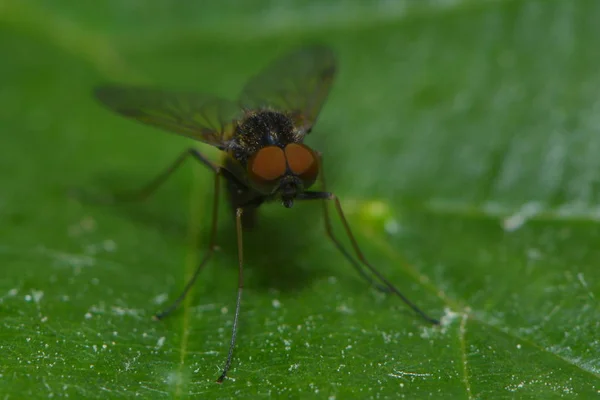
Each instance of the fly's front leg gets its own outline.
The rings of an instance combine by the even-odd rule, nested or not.
[[[429,316],[419,308],[396,288],[382,273],[371,264],[367,260],[363,254],[352,232],[344,214],[339,199],[335,194],[328,192],[305,192],[296,198],[299,200],[325,200],[332,201],[334,204],[338,215],[342,223],[357,257],[363,265],[372,273],[392,292],[396,295],[416,313],[427,321],[433,324],[439,324],[438,320]]]
[[[127,202],[140,201],[144,200],[154,193],[184,162],[187,159],[191,156],[203,165],[208,168],[214,173],[220,168],[212,162],[200,152],[193,148],[189,148],[178,156],[176,160],[160,173],[145,185],[138,189],[132,191],[115,194],[111,196],[102,196],[100,197],[88,195],[78,190],[72,190],[71,195],[87,202],[99,204],[113,204],[123,202]]]

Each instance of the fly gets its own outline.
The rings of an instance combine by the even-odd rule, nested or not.
[[[415,312],[429,323],[436,324],[440,322],[422,311],[369,263],[361,251],[345,217],[338,197],[327,190],[322,168],[322,155],[302,142],[311,131],[332,85],[336,71],[336,60],[332,50],[323,46],[312,46],[298,49],[274,61],[245,85],[237,102],[208,95],[131,86],[107,85],[95,88],[95,97],[107,108],[125,117],[214,146],[223,152],[223,162],[219,164],[213,162],[193,147],[186,150],[168,167],[140,190],[115,197],[114,200],[141,200],[149,196],[190,156],[213,172],[214,180],[211,228],[208,249],[182,292],[167,308],[155,315],[155,319],[160,320],[173,312],[182,301],[215,251],[221,180],[225,180],[230,202],[235,212],[238,258],[238,287],[232,333],[226,362],[217,383],[224,380],[231,365],[237,334],[243,285],[243,229],[253,223],[257,207],[266,202],[279,201],[285,208],[291,208],[296,201],[322,200],[325,226],[327,234],[337,248],[364,279],[382,291],[395,294]],[[341,243],[333,233],[328,205],[332,203],[350,241],[354,257]],[[322,190],[309,190],[318,180]]]

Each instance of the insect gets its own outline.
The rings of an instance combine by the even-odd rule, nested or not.
[[[295,201],[322,200],[324,221],[327,234],[337,248],[364,279],[381,290],[395,294],[414,311],[427,321],[434,324],[439,322],[423,312],[367,261],[350,229],[337,196],[327,191],[322,166],[322,155],[302,142],[312,129],[331,88],[336,71],[336,61],[333,51],[327,47],[318,45],[297,49],[274,61],[245,85],[237,103],[208,95],[120,85],[105,85],[95,89],[95,97],[109,109],[125,117],[212,145],[223,152],[224,160],[221,164],[214,163],[193,147],[185,151],[166,169],[138,191],[116,196],[114,200],[140,200],[146,198],[166,180],[190,156],[214,173],[213,205],[209,245],[202,259],[181,293],[170,306],[154,316],[159,320],[172,313],[183,300],[214,252],[215,247],[221,180],[225,180],[229,194],[229,200],[234,209],[237,239],[239,279],[231,339],[225,364],[217,382],[223,382],[231,365],[237,333],[243,284],[243,227],[252,223],[257,207],[266,202],[277,200],[286,208],[291,208]],[[333,204],[353,248],[354,256],[346,249],[333,233],[328,205]],[[319,178],[322,191],[309,190]]]

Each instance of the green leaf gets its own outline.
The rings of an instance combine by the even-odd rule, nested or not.
[[[0,393],[3,399],[63,397],[78,398],[399,398],[591,398],[600,394],[600,246],[600,49],[600,3],[594,0],[337,2],[265,1],[239,2],[90,2],[18,0],[0,3],[0,118],[2,122],[0,212],[0,356]],[[232,213],[222,207],[218,233],[220,249],[181,308],[171,317],[156,323],[150,317],[176,297],[206,250],[212,201],[212,175],[200,167],[188,164],[144,203],[114,206],[83,204],[67,195],[67,188],[76,187],[103,194],[142,186],[193,142],[109,114],[90,97],[91,87],[104,82],[142,83],[207,92],[233,98],[249,76],[291,47],[306,42],[328,42],[339,55],[340,73],[317,125],[306,142],[324,153],[324,165],[330,187],[340,198],[365,256],[427,313],[443,319],[441,327],[432,327],[415,316],[398,298],[370,289],[325,237],[319,204],[299,204],[289,211],[276,204],[263,207],[259,229],[245,236],[244,295],[231,377],[221,385],[214,383],[224,364],[230,338],[237,283],[237,258]],[[336,220],[335,232],[343,238],[341,224]],[[199,146],[217,160],[216,151]]]

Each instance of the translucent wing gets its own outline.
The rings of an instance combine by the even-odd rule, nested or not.
[[[336,63],[333,51],[327,47],[319,46],[313,46],[299,49],[276,60],[248,82],[242,91],[240,98],[241,106],[247,109],[268,108],[290,113],[297,127],[304,133],[308,133],[313,126],[330,89],[336,70]]]
[[[180,92],[173,92],[156,89],[128,86],[108,85],[95,88],[94,93],[97,99],[111,110],[126,117],[172,132],[213,145],[221,149],[226,148],[226,142],[232,131],[233,121],[239,117],[242,112],[239,106],[227,100],[200,94]]]

